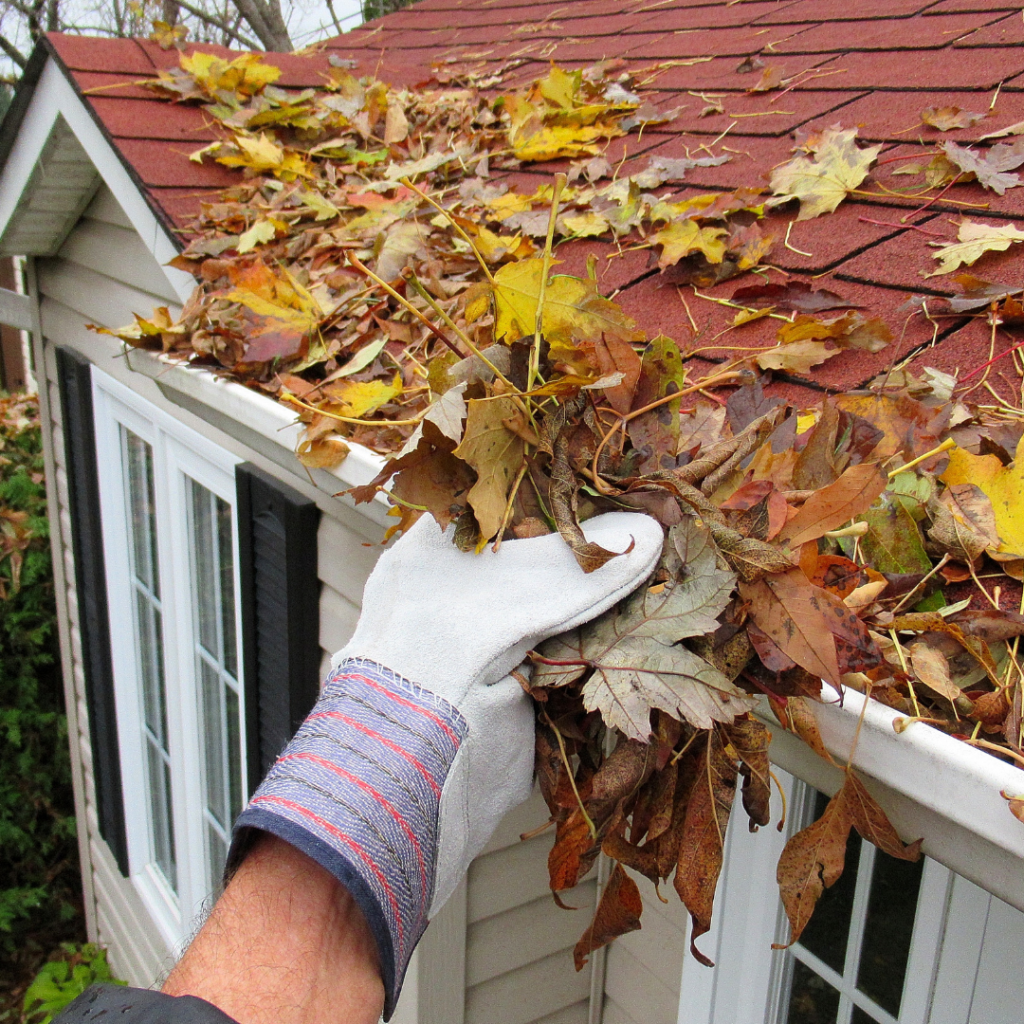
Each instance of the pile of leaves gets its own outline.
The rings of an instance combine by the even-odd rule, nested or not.
[[[710,285],[761,264],[773,244],[760,223],[767,209],[799,203],[798,219],[827,214],[864,184],[879,153],[839,126],[798,136],[795,157],[772,170],[770,195],[755,189],[682,196],[672,189],[695,165],[723,163],[729,152],[700,145],[683,157],[612,169],[602,152],[607,140],[674,115],[651,108],[613,61],[571,73],[556,68],[524,90],[498,96],[498,79],[451,72],[413,92],[354,77],[336,61],[319,90],[279,90],[276,70],[247,55],[230,62],[196,52],[151,85],[160,94],[202,105],[224,136],[194,156],[241,169],[239,183],[204,208],[176,265],[194,273],[200,284],[178,319],[164,309],[114,334],[130,343],[209,367],[289,404],[307,427],[298,455],[307,467],[335,467],[355,441],[390,457],[375,481],[352,492],[358,502],[387,491],[398,531],[430,513],[467,552],[557,530],[588,573],[615,556],[585,538],[584,521],[609,508],[645,510],[666,528],[664,554],[649,583],[599,620],[542,644],[523,683],[538,708],[537,753],[542,785],[556,830],[549,870],[554,893],[572,888],[603,852],[616,863],[595,918],[576,949],[577,965],[614,936],[640,926],[640,894],[625,868],[673,885],[692,916],[694,940],[707,931],[736,787],[752,829],[769,823],[769,730],[752,712],[764,697],[781,723],[829,760],[808,702],[848,686],[965,741],[1022,763],[1020,639],[1024,617],[1001,607],[1024,574],[1022,412],[1008,403],[983,408],[947,374],[894,367],[866,391],[831,396],[798,409],[763,390],[766,371],[804,372],[851,347],[878,352],[892,339],[887,326],[828,291],[797,283],[743,286],[727,301],[738,325],[769,315],[779,322],[775,345],[744,351],[698,379],[675,339],[647,334],[597,287],[593,259],[585,276],[557,273],[556,243],[584,237],[651,251],[652,264],[676,282]],[[904,845],[851,768],[820,820],[790,839],[778,868],[782,897],[797,940],[822,889],[839,878],[850,828],[897,857],[917,858],[920,844]],[[995,321],[1019,306],[1020,289],[965,278],[960,309]],[[967,222],[938,254],[941,272],[1017,240],[1008,227],[982,239]],[[524,163],[566,160],[554,178],[524,174]],[[972,175],[1000,187],[974,156]],[[953,600],[958,585],[988,601]]]

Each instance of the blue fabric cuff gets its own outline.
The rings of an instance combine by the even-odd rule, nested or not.
[[[377,941],[385,989],[385,1021],[392,1015],[412,951],[425,929],[434,886],[439,804],[444,783],[467,729],[463,716],[450,703],[374,662],[354,658],[341,664],[328,678],[316,706],[270,771],[236,823],[229,864],[232,871],[244,857],[251,828],[271,832],[304,852],[345,885],[362,910]]]

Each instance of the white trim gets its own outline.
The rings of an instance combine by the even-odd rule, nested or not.
[[[35,325],[31,300],[28,296],[6,288],[0,287],[0,324],[24,331],[32,331]]]
[[[95,367],[92,372],[101,511],[108,592],[112,620],[111,643],[131,880],[168,945],[174,947],[187,940],[208,896],[205,834],[203,830],[204,778],[200,697],[195,662],[192,561],[187,533],[188,514],[185,480],[187,476],[235,507],[234,468],[240,461]],[[141,726],[142,717],[133,630],[128,553],[129,522],[123,481],[120,430],[122,424],[152,446],[160,576],[164,674],[167,682],[167,747],[170,755],[173,822],[178,883],[175,896],[152,863],[148,800],[143,769],[145,752]],[[233,516],[232,545],[236,570],[234,579],[236,660],[241,667],[237,529]],[[240,763],[244,766],[244,690],[239,679]]]
[[[1013,795],[1024,794],[1024,771],[919,722],[897,735],[892,723],[903,715],[848,688],[840,705],[837,692],[823,682],[822,702],[809,702],[826,747],[843,763],[852,756],[852,763],[866,775],[869,787],[906,841],[922,837],[924,853],[975,882],[1017,908],[1024,911],[1024,888],[1020,883],[1024,859],[1024,825],[1010,813],[1003,791]],[[780,729],[770,712],[760,708],[757,713],[773,729],[772,761],[825,792],[835,793],[842,776],[791,734]],[[863,708],[863,724],[854,742]]]
[[[153,212],[116,152],[56,62],[49,57],[34,91],[11,152],[0,173],[0,237],[26,199],[25,192],[38,161],[60,117],[66,122],[102,179],[112,191],[136,231],[163,271],[173,289],[184,303],[191,294],[196,283],[190,274],[164,265],[177,254],[179,249]]]

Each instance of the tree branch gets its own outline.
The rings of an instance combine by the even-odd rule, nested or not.
[[[260,49],[260,44],[251,38],[240,32],[229,24],[206,12],[186,0],[177,0],[177,5],[203,22],[228,34],[230,38],[235,40],[250,49]]]
[[[0,35],[0,49],[16,64],[23,69],[27,66],[27,58],[8,40],[2,35]]]

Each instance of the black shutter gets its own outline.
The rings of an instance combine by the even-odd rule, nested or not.
[[[248,462],[236,468],[243,646],[249,782],[252,792],[314,704],[319,692],[319,581],[317,573],[317,530],[320,513],[315,503]]]
[[[100,834],[112,850],[121,873],[127,876],[129,871],[110,642],[110,635],[96,458],[90,362],[73,349],[58,346],[56,354],[63,427],[82,652]]]

